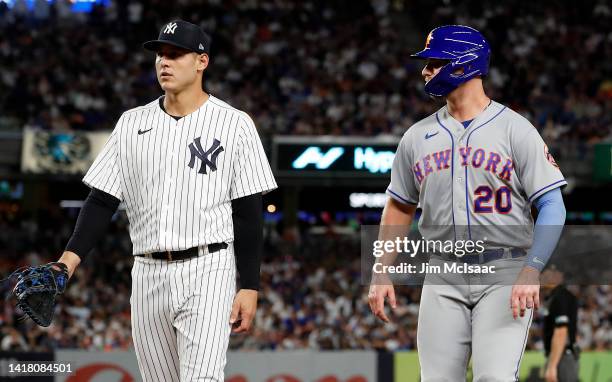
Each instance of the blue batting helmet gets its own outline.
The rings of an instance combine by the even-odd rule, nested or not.
[[[433,78],[425,84],[425,90],[429,95],[441,97],[446,95],[463,83],[477,76],[482,76],[488,73],[490,54],[489,44],[481,33],[475,29],[467,26],[457,25],[449,25],[436,28],[431,31],[426,39],[425,48],[421,51],[412,55],[412,57],[423,59],[434,59],[449,60]],[[460,68],[464,69],[462,73],[454,74]]]

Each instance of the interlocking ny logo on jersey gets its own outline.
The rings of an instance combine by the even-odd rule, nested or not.
[[[177,29],[177,24],[173,22],[174,23],[171,23],[167,24],[164,30],[164,33],[167,34],[174,34],[175,32],[176,27]]]
[[[214,139],[212,146],[208,149],[205,152],[201,146],[200,137],[194,139],[194,142],[190,143],[188,147],[189,147],[191,155],[188,165],[190,168],[194,168],[195,161],[196,157],[201,160],[201,165],[198,173],[203,174],[207,174],[206,168],[209,167],[213,171],[217,171],[217,166],[216,164],[218,155],[225,150],[223,146],[220,146],[221,142],[217,139]]]

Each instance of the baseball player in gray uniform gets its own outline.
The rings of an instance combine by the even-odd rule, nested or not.
[[[146,49],[156,52],[155,66],[158,80],[165,94],[149,104],[126,111],[119,119],[109,139],[84,178],[91,191],[80,214],[72,237],[59,261],[67,265],[70,275],[102,234],[121,200],[125,204],[135,259],[132,274],[131,316],[133,339],[140,370],[144,381],[222,381],[230,332],[248,331],[256,309],[263,235],[262,194],[277,187],[253,121],[249,116],[203,90],[203,74],[209,63],[210,37],[197,26],[178,19],[163,26],[158,39],[144,44]],[[236,270],[240,278],[241,289],[236,293]]]
[[[482,80],[489,68],[490,48],[483,35],[473,28],[457,25],[438,27],[428,35],[424,49],[412,56],[427,61],[422,73],[425,80],[425,90],[431,97],[445,97],[446,105],[433,114],[410,127],[400,141],[393,164],[387,202],[382,215],[381,226],[410,226],[418,204],[422,211],[418,228],[425,239],[451,239],[455,241],[486,237],[484,252],[459,256],[440,253],[432,254],[429,265],[461,262],[476,266],[493,266],[511,277],[512,282],[483,283],[480,275],[427,274],[422,292],[418,322],[417,341],[422,381],[465,381],[467,365],[471,355],[475,381],[516,381],[534,309],[539,306],[539,275],[557,244],[565,218],[565,211],[559,187],[564,186],[566,181],[537,131],[529,121],[507,107],[488,98],[484,91]],[[386,322],[390,321],[384,306],[385,298],[394,309],[397,305],[393,285],[373,280],[368,294],[372,313]],[[540,211],[534,228],[531,212],[532,203]]]

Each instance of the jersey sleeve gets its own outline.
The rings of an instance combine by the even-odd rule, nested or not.
[[[419,188],[416,183],[413,171],[411,157],[409,147],[409,134],[405,134],[400,141],[392,164],[391,175],[391,180],[386,192],[389,196],[398,201],[405,204],[418,204],[419,196]]]
[[[120,200],[123,200],[120,178],[120,170],[118,153],[119,137],[119,130],[123,121],[123,116],[122,116],[101,151],[96,158],[83,179],[83,183],[91,188],[95,188],[105,192],[115,197]]]
[[[564,177],[554,159],[550,153],[547,146],[535,128],[532,125],[531,128],[522,138],[519,142],[512,147],[516,172],[525,194],[530,202],[547,192],[555,188],[561,187],[567,184]]]
[[[238,139],[234,161],[234,172],[230,190],[230,199],[235,199],[261,192],[264,194],[278,187],[273,175],[272,171],[256,128],[251,118],[246,115],[243,119],[241,134],[238,134]]]

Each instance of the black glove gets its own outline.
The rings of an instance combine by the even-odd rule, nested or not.
[[[56,296],[64,292],[69,277],[67,266],[62,263],[54,262],[34,267],[30,267],[16,271],[13,275],[17,275],[17,283],[13,289],[13,293],[17,299],[17,306],[35,322],[39,325],[45,327],[49,326],[52,320],[56,301]]]

